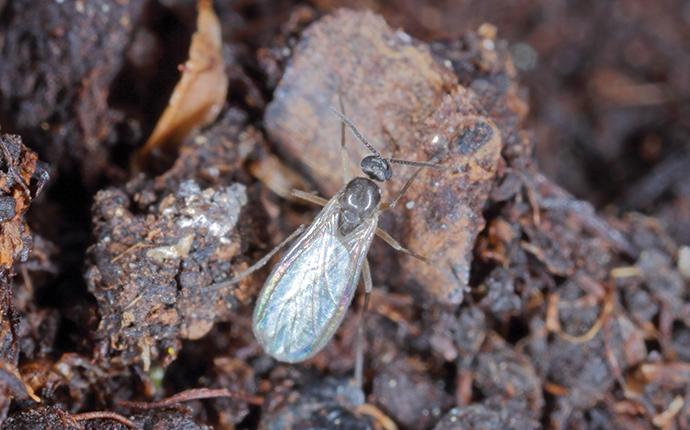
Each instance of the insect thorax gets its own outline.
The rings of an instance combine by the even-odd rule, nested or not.
[[[381,196],[379,186],[369,179],[362,177],[358,177],[351,180],[344,189],[339,199],[340,207],[338,226],[341,234],[346,235],[350,233],[366,219],[377,211]]]

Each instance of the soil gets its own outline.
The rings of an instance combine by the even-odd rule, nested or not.
[[[0,429],[541,429],[690,429],[690,201],[690,3],[678,0],[469,2],[396,0],[214,1],[216,20],[197,21],[197,3],[188,0],[0,1]],[[268,253],[301,224],[309,224],[319,209],[291,195],[292,187],[330,197],[343,186],[344,176],[361,175],[358,162],[370,152],[345,130],[328,107],[340,107],[381,154],[396,159],[433,162],[442,168],[423,168],[393,163],[393,179],[382,185],[383,201],[392,200],[412,174],[416,177],[395,207],[383,213],[378,225],[417,256],[401,253],[376,238],[368,255],[374,285],[363,324],[364,370],[362,387],[352,380],[363,296],[358,294],[337,333],[322,352],[302,364],[279,363],[264,353],[252,334],[252,308],[269,268],[234,283],[226,282]],[[194,92],[205,111],[192,113],[190,123],[172,119],[176,142],[149,139],[183,73]],[[206,46],[214,76],[194,81],[199,53],[190,41],[203,33],[220,36],[219,45]],[[341,163],[341,134],[345,136],[347,168]]]

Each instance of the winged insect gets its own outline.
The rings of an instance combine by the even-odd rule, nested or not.
[[[296,197],[321,205],[322,209],[309,226],[301,226],[259,261],[224,284],[237,282],[265,265],[275,253],[291,241],[295,240],[270,273],[257,299],[253,315],[253,332],[266,353],[280,361],[293,363],[308,359],[324,348],[340,325],[354,296],[359,279],[362,277],[365,288],[365,309],[372,286],[371,276],[366,256],[374,236],[379,236],[397,250],[421,259],[422,257],[404,248],[386,232],[377,228],[380,212],[394,206],[423,167],[440,167],[436,163],[401,160],[383,157],[344,114],[334,109],[330,109],[342,120],[341,139],[341,153],[345,155],[344,148],[345,125],[349,128],[355,137],[372,153],[361,160],[360,166],[364,175],[346,181],[345,186],[328,200],[307,192],[292,190]],[[412,165],[419,168],[408,180],[395,198],[386,204],[382,202],[381,188],[377,183],[392,179],[392,164]],[[361,381],[362,358],[361,347],[362,342],[358,342],[356,378]],[[344,157],[344,177],[347,171]]]

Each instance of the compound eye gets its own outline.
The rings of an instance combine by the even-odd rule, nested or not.
[[[388,161],[376,155],[370,155],[361,160],[361,169],[370,179],[379,181],[381,182],[389,180],[392,176],[392,170]]]

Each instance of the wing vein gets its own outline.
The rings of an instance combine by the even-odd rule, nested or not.
[[[263,310],[255,315],[254,330],[265,351],[282,361],[301,361],[319,352],[332,336],[343,317],[356,288],[363,258],[371,243],[377,222],[377,217],[370,218],[348,237],[341,237],[338,230],[338,201],[336,195],[324,208],[305,232],[286,253],[269,277],[257,301],[257,309]]]

